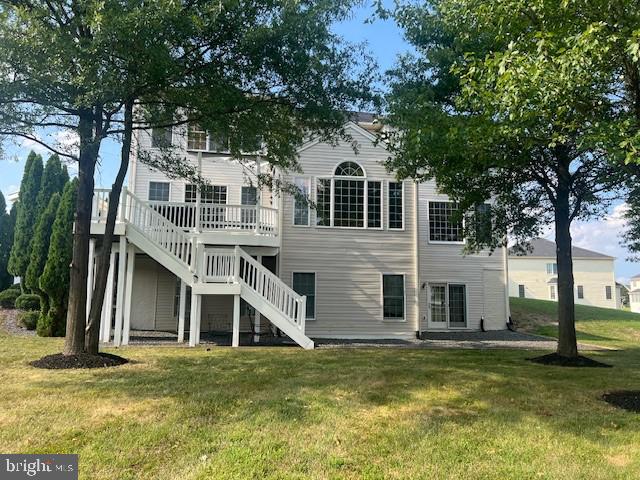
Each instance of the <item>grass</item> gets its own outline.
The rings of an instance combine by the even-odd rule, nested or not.
[[[343,349],[306,351],[295,348],[216,348],[130,347],[116,351],[134,361],[122,367],[88,371],[43,371],[28,366],[27,361],[61,350],[61,340],[32,337],[10,337],[0,332],[0,444],[4,453],[79,453],[81,478],[156,479],[266,478],[389,479],[433,478],[442,479],[557,479],[640,479],[640,423],[637,415],[610,406],[598,399],[605,390],[640,388],[640,354],[629,337],[626,350],[595,352],[592,357],[614,365],[615,369],[582,369],[547,367],[525,361],[535,353],[524,351],[465,351],[461,350]]]
[[[578,341],[591,344],[595,344],[612,348],[638,348],[640,344],[640,314],[633,313],[626,311],[580,305],[576,305],[576,330]],[[557,337],[557,303],[550,301],[515,298],[510,298],[512,318],[526,330],[543,335]]]

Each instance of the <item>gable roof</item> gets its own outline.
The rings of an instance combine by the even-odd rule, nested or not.
[[[631,277],[631,279],[640,279],[640,273],[636,275]]]
[[[345,130],[350,129],[358,133],[366,138],[373,143],[377,141],[376,135],[372,133],[368,130],[364,128],[360,125],[352,121],[348,121],[344,126]],[[322,142],[320,138],[316,137],[309,140],[302,145],[298,148],[297,153],[300,153]],[[383,143],[385,142],[381,142],[376,145],[386,149],[386,144]]]
[[[525,245],[525,252],[523,253],[518,252],[513,248],[509,249],[509,255],[516,257],[528,257],[551,258],[556,258],[556,247],[555,242],[541,238],[537,238],[530,241],[528,249]],[[590,250],[573,246],[572,249],[572,254],[573,258],[613,259],[614,257]]]

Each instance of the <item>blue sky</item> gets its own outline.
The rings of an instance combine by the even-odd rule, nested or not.
[[[373,11],[370,6],[363,6],[354,12],[353,18],[336,26],[335,31],[351,42],[366,42],[370,51],[374,53],[382,73],[393,66],[397,55],[411,50],[401,32],[393,22],[377,20],[370,22],[365,21],[372,17]],[[620,215],[622,206],[617,206],[605,218],[588,222],[582,222],[575,224],[572,230],[575,245],[594,250],[617,257],[616,264],[616,277],[624,281],[640,272],[640,265],[625,261],[627,254],[626,250],[619,245],[619,234],[624,225]],[[34,149],[40,153],[46,154],[45,149],[27,142],[17,142],[17,144],[7,149],[6,155],[0,162],[0,189],[5,196],[18,190],[24,167],[24,160],[30,149]],[[101,150],[101,163],[96,174],[96,185],[109,187],[114,177],[118,162],[118,145],[109,141]],[[70,140],[62,135],[59,139],[62,145]],[[69,167],[73,174],[73,166]]]

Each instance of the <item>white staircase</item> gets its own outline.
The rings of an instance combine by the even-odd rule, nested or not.
[[[279,278],[254,259],[238,246],[231,248],[210,248],[198,242],[198,235],[186,232],[163,216],[155,208],[124,189],[121,201],[119,216],[119,221],[126,224],[126,237],[132,243],[181,279],[195,291],[201,294],[237,293],[239,285],[240,296],[284,333],[305,349],[312,349],[315,343],[305,335],[306,297],[298,295]]]

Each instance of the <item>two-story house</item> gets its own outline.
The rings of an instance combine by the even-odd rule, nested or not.
[[[629,296],[629,306],[631,311],[636,313],[640,313],[640,273],[630,279]]]
[[[531,241],[529,250],[524,253],[511,250],[509,257],[509,287],[510,295],[515,297],[557,301],[557,279],[556,246],[554,242],[542,238],[538,238]],[[622,308],[615,278],[614,263],[615,258],[601,253],[574,246],[572,249],[575,292],[574,291],[575,303],[608,308]]]
[[[383,143],[377,141],[371,116],[361,116],[361,121],[345,125],[353,141],[332,144],[313,139],[298,149],[301,172],[274,172],[283,180],[297,185],[313,203],[313,207],[294,196],[256,187],[251,178],[268,166],[261,160],[259,147],[240,161],[231,159],[223,143],[194,126],[174,131],[140,132],[136,139],[136,151],[152,153],[159,138],[178,144],[211,185],[201,192],[183,180],[171,180],[138,160],[140,155],[133,155],[129,187],[122,197],[103,316],[101,340],[126,345],[133,329],[177,332],[179,342],[199,343],[201,332],[231,332],[233,345],[238,345],[241,332],[252,333],[256,339],[277,329],[305,348],[313,348],[313,338],[380,339],[409,339],[428,331],[504,329],[509,315],[505,249],[464,256],[463,226],[451,217],[457,206],[439,193],[433,183],[400,182],[381,165],[388,155]],[[95,190],[92,233],[97,238],[104,229],[108,190]]]

